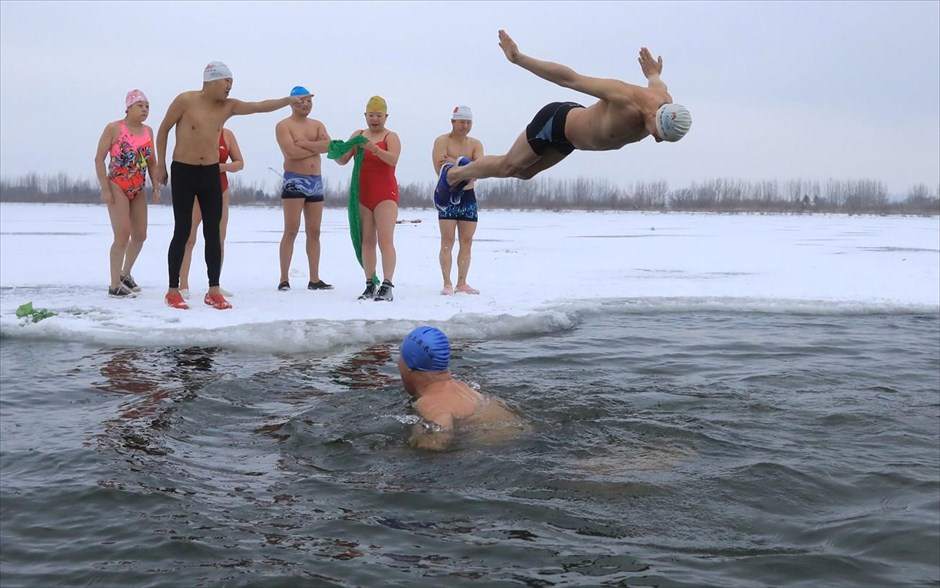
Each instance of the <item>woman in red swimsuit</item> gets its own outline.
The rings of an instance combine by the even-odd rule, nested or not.
[[[149,101],[142,91],[136,89],[128,92],[125,100],[126,114],[122,120],[109,123],[100,137],[95,157],[96,173],[101,189],[100,199],[107,204],[114,237],[110,250],[110,275],[109,296],[122,298],[132,297],[141,290],[131,275],[132,268],[141,250],[147,235],[147,203],[144,191],[148,169],[153,187],[153,199],[156,204],[160,201],[160,189],[153,181],[153,168],[156,164],[152,129],[143,123],[149,115]],[[110,161],[106,170],[105,158],[109,153]]]
[[[366,289],[359,298],[380,301],[393,301],[392,290],[394,286],[392,282],[396,264],[396,253],[394,245],[394,234],[398,213],[398,187],[395,170],[401,151],[401,143],[398,134],[385,128],[387,109],[385,99],[374,95],[367,103],[365,115],[367,128],[353,133],[349,139],[361,134],[370,141],[351,150],[335,161],[344,166],[360,148],[365,151],[360,172],[360,213],[362,229],[362,263],[366,278]],[[371,280],[377,265],[376,245],[382,257],[383,282],[377,291]]]
[[[228,183],[227,172],[236,173],[244,168],[244,161],[234,134],[230,129],[223,128],[220,136],[219,147],[220,178],[222,190],[222,215],[220,225],[220,236],[222,244],[222,252],[224,261],[224,245],[228,219],[230,198],[231,194]],[[188,277],[192,259],[192,252],[197,238],[198,228],[202,221],[202,214],[197,200],[193,206],[192,226],[189,238],[185,246],[185,251],[180,273],[180,293],[185,300],[190,298]],[[231,292],[221,289],[223,296],[232,296]]]

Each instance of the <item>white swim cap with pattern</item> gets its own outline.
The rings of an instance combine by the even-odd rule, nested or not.
[[[454,108],[452,115],[452,120],[456,121],[460,120],[473,121],[471,109],[467,106],[459,105]]]
[[[669,142],[675,142],[683,138],[690,128],[692,121],[691,115],[687,108],[681,105],[671,103],[662,105],[657,111],[655,117],[656,128],[660,138]]]
[[[219,79],[232,78],[232,73],[229,67],[220,61],[215,61],[208,63],[204,70],[203,81],[208,82],[214,81]]]

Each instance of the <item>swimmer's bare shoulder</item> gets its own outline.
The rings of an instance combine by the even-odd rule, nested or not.
[[[485,425],[521,425],[522,421],[501,399],[489,396],[482,396],[482,408],[466,418],[466,423],[471,423]]]
[[[469,417],[476,413],[483,403],[484,397],[461,381],[454,379],[436,382],[428,386],[423,394],[414,404],[415,408],[423,418],[436,423],[445,428],[452,428],[454,419],[461,419]]]
[[[529,426],[499,398],[482,394],[459,380],[453,379],[435,385],[433,390],[416,401],[414,406],[418,413],[426,420],[438,426],[437,430],[429,431],[417,425],[412,432],[411,441],[416,447],[437,450],[443,449],[451,442],[456,427],[469,434],[471,442],[489,444],[509,441],[530,430]]]
[[[473,444],[486,445],[497,445],[513,441],[522,435],[531,432],[532,427],[527,423],[501,399],[494,397],[486,397],[486,403],[483,409],[465,420],[468,437],[468,441]]]

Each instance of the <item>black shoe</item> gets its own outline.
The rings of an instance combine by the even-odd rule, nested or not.
[[[109,296],[117,298],[135,298],[136,294],[131,290],[123,283],[121,283],[115,288],[108,287],[108,292]]]
[[[362,294],[358,298],[359,300],[372,299],[375,297],[376,291],[376,286],[372,281],[368,281],[365,289]]]
[[[139,292],[142,290],[130,274],[126,275],[122,275],[120,278],[121,283],[133,292]]]
[[[289,291],[290,289],[290,285],[288,281],[283,281],[277,286],[278,291]]]
[[[374,301],[392,301],[393,299],[392,289],[394,288],[393,284],[388,280],[384,280],[374,298]]]
[[[307,288],[310,290],[329,290],[334,289],[332,285],[328,284],[321,280],[315,283],[309,280]]]

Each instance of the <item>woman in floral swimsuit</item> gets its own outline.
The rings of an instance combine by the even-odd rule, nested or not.
[[[97,176],[101,189],[101,200],[107,204],[114,237],[110,250],[110,275],[109,296],[121,298],[133,297],[140,289],[131,275],[132,268],[140,252],[147,234],[147,203],[144,189],[148,168],[152,170],[155,160],[152,129],[143,123],[149,114],[149,100],[140,90],[131,90],[126,97],[126,114],[124,119],[107,124],[99,140],[95,159]],[[155,203],[160,201],[159,187],[154,185],[153,194]],[[106,154],[111,156],[107,171],[104,162]]]

